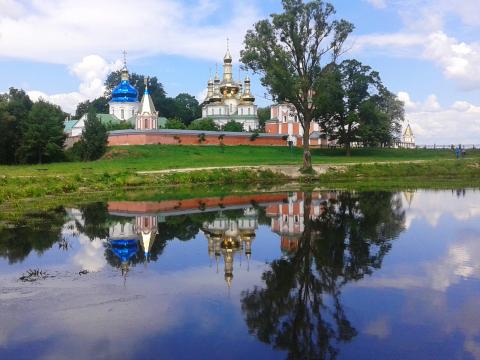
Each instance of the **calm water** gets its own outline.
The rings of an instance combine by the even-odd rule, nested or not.
[[[161,201],[112,201],[56,210],[19,219],[18,225],[0,231],[0,359],[315,359],[480,359],[480,191],[461,190],[355,193],[341,192],[295,193],[276,193]]]

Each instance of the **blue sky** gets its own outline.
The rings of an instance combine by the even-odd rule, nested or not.
[[[101,95],[103,81],[108,72],[119,67],[123,48],[128,51],[128,66],[131,71],[158,77],[171,97],[184,91],[200,97],[204,90],[210,69],[214,72],[216,62],[221,64],[226,45],[226,37],[230,38],[232,53],[237,61],[245,33],[256,21],[281,10],[281,0],[240,0],[233,2],[214,0],[127,0],[120,3],[113,0],[61,0],[0,0],[0,91],[5,91],[11,86],[26,89],[34,99],[41,97],[60,105],[67,111],[73,111],[77,102]],[[378,70],[387,87],[406,102],[407,116],[417,136],[417,143],[480,143],[480,41],[478,37],[480,22],[478,11],[480,0],[459,0],[454,2],[447,0],[334,0],[338,18],[344,18],[354,23],[357,28],[348,41],[346,58],[356,58]],[[269,105],[257,77],[253,76],[253,91],[256,95],[258,105]]]

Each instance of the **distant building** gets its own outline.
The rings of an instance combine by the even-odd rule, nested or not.
[[[145,89],[140,108],[139,112],[136,115],[135,125],[135,129],[140,130],[154,130],[158,129],[158,113],[155,109],[153,102],[148,89],[148,79],[145,79]]]
[[[299,116],[293,105],[288,103],[282,103],[271,106],[271,118],[265,123],[265,132],[269,134],[276,134],[288,136],[287,141],[291,141],[294,146],[302,144],[303,140],[304,130],[299,120]],[[310,146],[324,146],[333,145],[336,143],[328,140],[324,135],[318,123],[312,121],[310,129]]]
[[[109,114],[114,115],[118,120],[133,122],[134,118],[138,112],[141,103],[138,100],[138,91],[129,83],[129,74],[126,63],[126,59],[124,56],[124,65],[121,71],[121,81],[112,92],[112,98],[109,103]]]
[[[402,135],[401,140],[395,143],[393,147],[400,148],[414,149],[416,148],[415,137],[412,129],[411,128],[410,124],[408,123]]]
[[[129,72],[126,64],[126,60],[124,57],[124,64],[121,70],[121,82],[112,90],[112,98],[109,102],[109,114],[96,114],[104,125],[125,123],[129,123],[138,130],[155,130],[165,126],[167,118],[159,117],[154,105],[148,89],[148,79],[145,79],[145,90],[141,102],[138,101],[138,91],[129,83]],[[68,137],[73,138],[80,137],[85,126],[85,122],[88,114],[84,114],[80,119],[76,120],[66,119],[64,125],[64,131]]]
[[[251,94],[251,82],[248,76],[246,77],[243,84],[239,81],[235,81],[233,77],[233,72],[232,57],[227,45],[227,51],[224,58],[223,71],[223,77],[221,81],[217,70],[213,81],[210,77],[208,84],[208,88],[206,97],[202,104],[202,118],[212,118],[217,125],[221,127],[233,120],[242,124],[244,131],[250,131],[257,130],[259,126],[257,111],[257,107],[254,103],[256,98]]]

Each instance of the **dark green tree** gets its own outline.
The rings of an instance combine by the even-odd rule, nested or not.
[[[334,20],[335,11],[333,5],[317,0],[306,2],[302,0],[282,0],[283,13],[271,15],[271,20],[266,19],[256,23],[253,30],[249,30],[245,38],[245,47],[241,54],[241,60],[246,67],[262,76],[261,81],[271,94],[275,101],[288,101],[294,106],[299,115],[299,119],[305,133],[303,141],[304,155],[303,170],[311,170],[311,158],[309,142],[309,133],[311,122],[315,120],[315,105],[318,95],[315,91],[317,83],[321,81],[325,72],[324,66],[335,62],[342,51],[342,47],[349,34],[353,31],[353,25],[345,20]]]
[[[312,217],[312,195],[308,193],[303,196],[304,230],[298,237],[298,248],[289,256],[272,262],[269,269],[263,275],[264,287],[255,287],[242,293],[242,308],[250,332],[258,337],[260,341],[270,344],[276,349],[288,351],[287,359],[333,359],[337,357],[339,344],[351,341],[357,332],[348,319],[341,301],[342,287],[349,282],[356,281],[380,268],[384,257],[391,247],[391,242],[404,228],[404,213],[398,200],[390,193],[362,194],[358,195],[346,193],[331,198],[323,203],[320,217]]]
[[[24,163],[42,163],[62,160],[64,156],[63,151],[64,142],[66,137],[63,131],[64,127],[64,114],[60,107],[41,100],[33,105],[26,120],[22,125],[22,137],[20,146],[17,152],[19,160]]]
[[[85,123],[85,127],[82,134],[80,141],[81,154],[84,161],[90,161],[99,159],[106,152],[108,140],[108,135],[105,126],[102,124],[93,108],[90,108]]]
[[[185,93],[181,93],[175,97],[175,116],[181,120],[184,124],[188,126],[192,121],[201,117],[201,108],[196,98],[189,94]]]
[[[243,125],[238,122],[231,120],[224,125],[222,129],[223,131],[234,132],[244,132]]]
[[[264,131],[265,127],[265,123],[271,118],[271,112],[270,107],[261,107],[257,109],[257,114],[259,121],[259,125],[261,130]]]
[[[390,92],[384,86],[377,72],[356,60],[346,60],[337,66],[332,64],[330,73],[318,85],[317,91],[319,95],[316,105],[318,117],[322,126],[331,139],[335,139],[345,146],[347,155],[350,155],[352,142],[359,142],[369,146],[387,145],[391,143],[396,135],[404,115],[402,103]]]
[[[167,120],[165,125],[165,129],[186,129],[186,127],[184,123],[178,119],[176,118],[172,118],[174,119],[169,119]]]
[[[23,90],[19,90],[14,88],[10,88],[9,93],[0,96],[0,135],[0,163],[7,164],[12,164],[17,162],[17,152],[20,145],[23,134],[22,124],[25,123],[33,104],[28,96]]]
[[[188,127],[188,129],[192,130],[213,131],[217,131],[220,129],[219,128],[211,118],[206,118],[204,119],[199,119],[192,122]]]
[[[91,109],[89,108],[93,108],[97,114],[106,114],[109,112],[109,108],[108,104],[109,100],[106,97],[102,96],[91,101],[87,100],[78,104],[76,109],[75,116],[78,120],[79,119]]]

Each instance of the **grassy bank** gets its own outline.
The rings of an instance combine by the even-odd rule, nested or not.
[[[114,147],[100,160],[92,162],[57,163],[53,164],[22,166],[0,166],[0,175],[9,176],[53,176],[58,175],[112,173],[187,168],[194,168],[218,166],[263,165],[301,165],[303,153],[301,149],[296,148],[239,146],[227,147],[222,148],[218,146],[183,146],[150,145],[144,146]],[[362,163],[377,162],[394,162],[418,160],[433,160],[454,159],[454,154],[448,150],[429,150],[419,149],[415,150],[397,149],[353,149],[351,157],[346,157],[343,150],[312,149],[312,161],[316,164]],[[480,159],[480,150],[468,152],[468,157]]]
[[[291,179],[271,171],[239,169],[235,170],[203,170],[181,173],[169,173],[145,176],[137,174],[137,171],[146,171],[174,168],[194,168],[204,166],[267,165],[301,164],[302,153],[300,149],[264,147],[248,147],[242,146],[225,148],[223,153],[219,147],[167,146],[140,146],[134,147],[112,148],[102,160],[88,163],[73,163],[51,164],[43,166],[13,166],[0,168],[0,204],[11,206],[23,199],[42,202],[48,197],[65,195],[74,197],[89,196],[100,193],[118,193],[143,188],[160,189],[167,188],[176,193],[179,186],[187,188],[191,186],[221,186],[262,184],[266,185],[279,184],[295,181],[303,185],[314,186],[318,184],[332,188],[401,187],[409,186],[426,187],[433,183],[451,183],[455,186],[480,186],[480,152],[470,152],[465,160],[453,160],[451,151],[372,149],[355,149],[352,157],[346,158],[341,150],[313,150],[313,161],[317,164],[350,164],[342,167],[332,167],[326,174],[310,177]],[[423,162],[410,162],[423,159]]]

